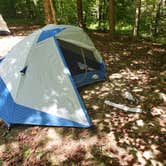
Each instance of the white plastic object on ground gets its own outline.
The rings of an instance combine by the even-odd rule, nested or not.
[[[130,107],[119,104],[114,103],[107,100],[106,100],[103,102],[107,105],[115,107],[121,109],[125,111],[131,112],[140,113],[142,112],[142,109],[135,107],[137,108],[130,108]]]

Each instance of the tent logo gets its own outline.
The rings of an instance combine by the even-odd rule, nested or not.
[[[94,79],[99,79],[99,76],[96,74],[95,74],[91,77]]]

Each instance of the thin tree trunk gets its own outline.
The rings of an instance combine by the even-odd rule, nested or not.
[[[110,35],[112,37],[114,37],[115,29],[115,0],[109,0],[109,21]]]
[[[81,28],[85,28],[85,26],[83,18],[83,11],[82,4],[82,0],[77,0],[77,12],[78,24]]]
[[[141,0],[136,0],[136,4],[135,15],[135,19],[133,31],[133,37],[136,39],[138,37],[139,33],[139,25],[141,10]]]
[[[35,16],[35,13],[33,8],[34,2],[33,1],[31,2],[30,0],[26,0],[26,4],[28,12],[28,18],[29,16],[32,20]]]
[[[106,30],[107,28],[106,29],[107,25],[107,20],[108,22],[107,18],[108,20],[108,2],[109,1],[105,0],[103,2],[103,19],[102,17],[103,22],[103,26],[104,26],[103,30]]]
[[[44,6],[45,16],[45,20],[46,24],[53,23],[57,24],[56,23],[56,18],[55,11],[53,5],[52,0],[44,0]]]
[[[99,4],[98,8],[99,6],[98,10],[99,14],[98,15],[98,28],[101,29],[102,15],[102,0],[99,0]]]
[[[158,26],[160,18],[160,14],[161,10],[162,0],[159,0],[158,2],[156,14],[155,19],[154,30],[154,34],[153,32],[154,37],[156,37],[158,33]]]
[[[55,9],[53,4],[53,0],[50,0],[50,6],[51,10],[52,22],[53,23],[57,24],[56,17]]]
[[[61,15],[61,19],[63,23],[65,23],[64,12],[64,5],[63,0],[61,0],[60,3]]]

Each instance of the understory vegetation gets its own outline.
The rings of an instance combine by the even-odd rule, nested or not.
[[[88,29],[106,32],[109,31],[110,27],[115,26],[115,34],[125,34],[131,36],[133,35],[133,29],[137,27],[139,38],[144,38],[155,41],[155,42],[166,43],[166,29],[165,31],[166,23],[166,0],[88,0],[84,1],[80,0],[52,0],[52,4],[54,9],[54,15],[55,19],[54,21],[58,24],[68,24],[77,25],[80,20],[84,27]],[[5,18],[10,25],[15,25],[17,24],[22,25],[45,24],[45,20],[44,7],[43,2],[47,2],[48,0],[43,1],[37,0],[0,0],[0,12]],[[115,25],[110,25],[110,18],[115,19]],[[112,7],[113,11],[109,11],[109,5],[113,3]],[[140,12],[137,18],[137,9],[140,9]],[[138,20],[138,25],[134,23]],[[80,9],[82,12],[79,16]]]

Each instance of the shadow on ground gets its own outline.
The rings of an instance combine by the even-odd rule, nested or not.
[[[113,41],[110,41],[108,35],[94,32],[90,34],[96,46],[102,54],[107,66],[107,81],[98,83],[78,89],[85,104],[89,115],[94,125],[89,129],[61,128],[51,127],[14,126],[10,132],[6,132],[6,128],[2,121],[0,128],[0,165],[4,164],[9,165],[97,165],[162,165],[166,164],[166,127],[166,83],[166,47],[160,44],[143,41],[137,42],[133,42],[129,39],[125,37],[119,37]],[[142,108],[143,112],[139,114],[137,113],[128,113],[118,109],[103,104],[106,99],[116,103],[134,107],[138,106]],[[127,90],[135,97],[136,101],[134,102],[129,101],[123,97],[123,92]],[[26,34],[26,32],[21,33]]]

